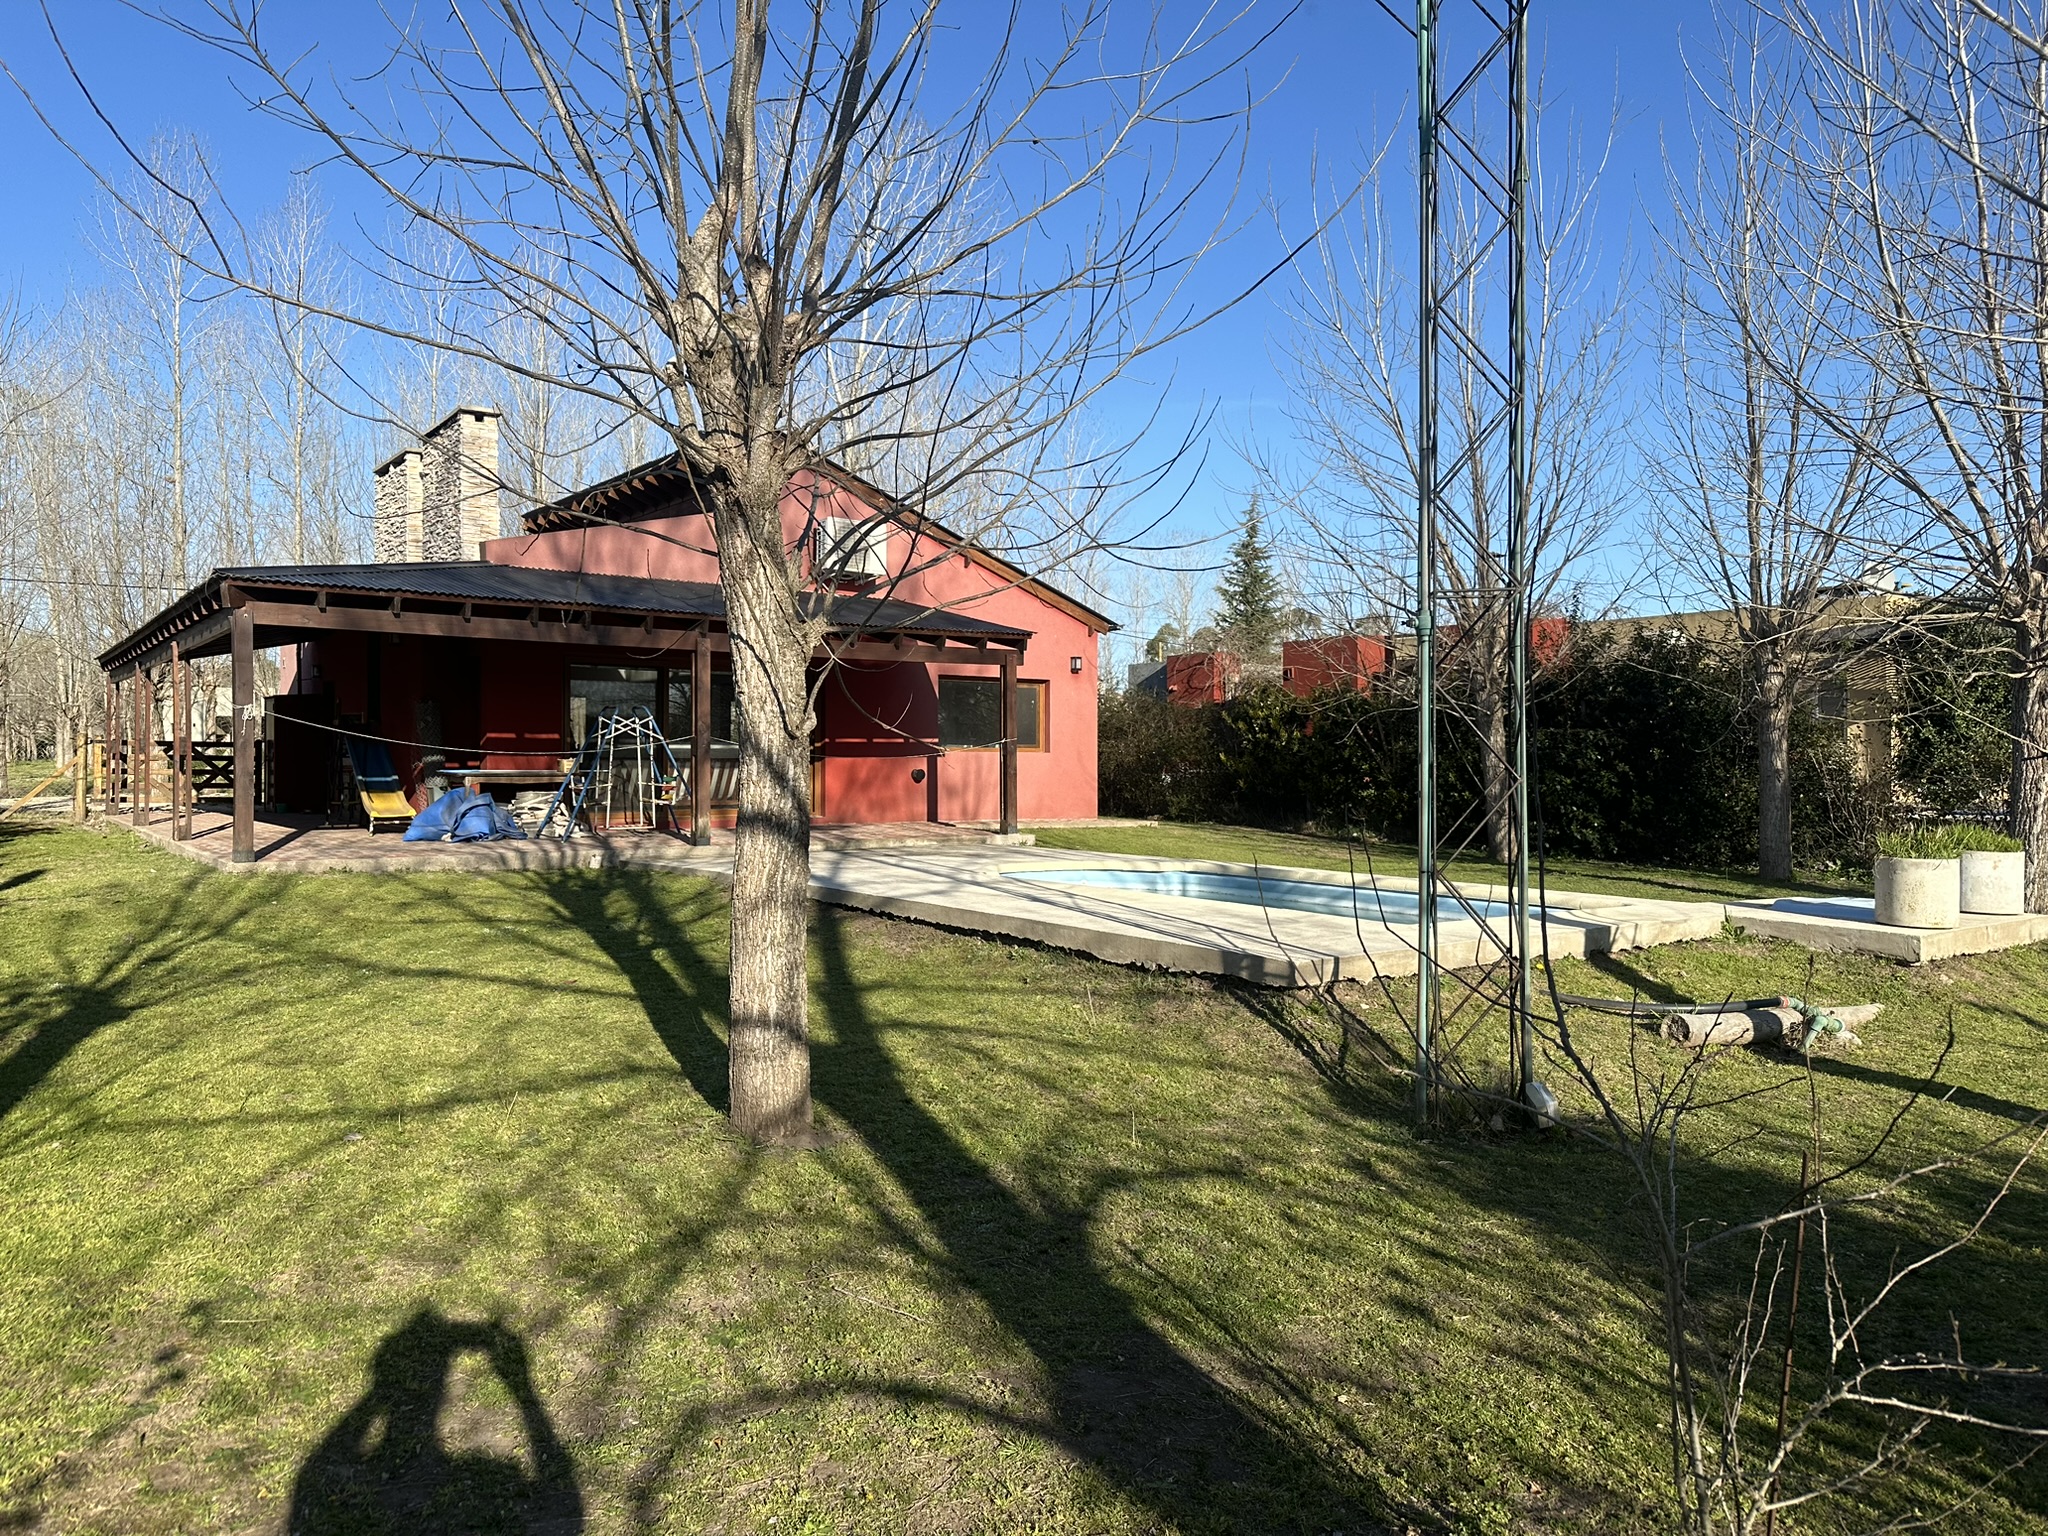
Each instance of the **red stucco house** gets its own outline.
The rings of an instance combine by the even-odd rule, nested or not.
[[[281,809],[316,810],[342,732],[382,738],[415,805],[428,773],[553,774],[603,706],[642,703],[654,712],[692,780],[676,829],[700,837],[732,818],[735,777],[729,651],[715,542],[691,473],[672,457],[655,461],[525,514],[517,535],[498,535],[497,415],[464,408],[378,468],[374,564],[223,568],[100,656],[109,682],[109,737],[149,735],[143,701],[173,659],[234,656],[238,857],[260,780]],[[813,753],[813,814],[821,823],[994,821],[1095,815],[1098,642],[1111,620],[830,463],[793,480],[784,497],[784,533],[831,628],[812,665],[819,701]],[[283,662],[281,692],[253,709],[253,653],[276,646]]]

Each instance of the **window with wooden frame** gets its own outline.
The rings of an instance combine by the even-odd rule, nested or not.
[[[1017,685],[1017,734],[1019,751],[1042,751],[1046,749],[1049,688],[1045,681],[1019,681]]]
[[[1001,745],[1001,680],[993,677],[942,676],[938,680],[938,739],[941,747],[960,750],[995,749]],[[1020,751],[1042,751],[1046,749],[1049,688],[1045,681],[1019,681],[1017,685],[1017,742]]]

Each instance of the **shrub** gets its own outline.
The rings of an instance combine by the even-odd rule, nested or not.
[[[1531,723],[1538,817],[1550,852],[1611,860],[1712,868],[1741,867],[1756,860],[1756,744],[1739,677],[1725,659],[1685,636],[1643,633],[1623,644],[1606,637],[1582,640],[1538,677],[1531,693]],[[1416,801],[1415,701],[1399,676],[1365,695],[1334,691],[1301,700],[1274,686],[1254,687],[1227,704],[1187,710],[1143,694],[1106,695],[1101,712],[1101,803],[1104,813],[1295,826],[1413,841]],[[1803,865],[1868,861],[1884,808],[1858,780],[1841,729],[1803,706],[1792,722],[1794,854]],[[1439,804],[1443,826],[1478,827],[1483,723],[1469,700],[1448,680],[1439,739]]]
[[[1997,625],[1977,621],[1941,630],[1907,634],[1892,644],[1896,682],[1894,779],[1911,800],[1945,817],[2003,800],[2013,764],[2010,673],[2017,665],[2010,634]]]
[[[1935,823],[1918,825],[1879,834],[1876,840],[1877,850],[1882,857],[1900,859],[1941,860],[1955,858],[1962,851],[1960,829],[1955,826]]]
[[[1216,819],[1220,813],[1222,764],[1215,742],[1215,711],[1182,709],[1146,694],[1128,692],[1103,695],[1098,714],[1099,804],[1103,814],[1193,820]]]
[[[1334,831],[1359,831],[1388,836],[1412,836],[1417,774],[1414,704],[1383,689],[1372,695],[1332,691],[1303,700],[1269,684],[1252,689],[1217,710],[1217,741],[1224,772],[1222,813],[1266,824],[1311,825]],[[1463,786],[1445,793],[1464,795]]]
[[[1755,748],[1734,679],[1709,651],[1682,636],[1642,633],[1624,645],[1602,638],[1580,643],[1561,665],[1544,673],[1530,710],[1544,826],[1551,851],[1605,859],[1714,867],[1739,865],[1755,858]]]
[[[2021,852],[2024,846],[2020,840],[1999,829],[1979,823],[1961,823],[1949,828],[1957,852]]]

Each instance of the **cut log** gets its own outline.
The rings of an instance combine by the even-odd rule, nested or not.
[[[1667,1014],[1662,1021],[1662,1034],[1675,1043],[1690,1046],[1768,1044],[1781,1043],[1787,1036],[1803,1034],[1804,1020],[1798,1010],[1787,1008],[1768,1008],[1719,1014]]]
[[[1676,1012],[1663,1016],[1662,1035],[1675,1043],[1697,1047],[1721,1045],[1784,1044],[1803,1046],[1806,1036],[1805,1016],[1798,1008],[1774,1007],[1713,1014]],[[1858,1043],[1851,1031],[1872,1021],[1881,1010],[1882,1004],[1864,1004],[1820,1009],[1842,1023],[1844,1043]]]

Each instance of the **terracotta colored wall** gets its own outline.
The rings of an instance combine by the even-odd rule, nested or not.
[[[509,565],[716,583],[720,578],[714,536],[707,516],[693,511],[685,515],[650,519],[632,525],[609,525],[512,536],[484,543],[482,558]],[[814,486],[808,477],[798,477],[781,505],[784,536],[791,549],[800,546],[807,528],[823,517],[859,518],[870,515],[862,503],[834,483]],[[943,552],[934,541],[899,532],[891,538],[891,570],[897,577]]]
[[[298,652],[293,679],[294,690],[301,692],[329,692],[333,697],[336,716],[361,716],[366,712],[367,636],[332,633],[294,648]]]
[[[1019,815],[1026,818],[1083,818],[1097,815],[1097,743],[1098,635],[1084,622],[932,540],[899,529],[890,540],[890,598],[922,606],[938,606],[1033,633],[1019,678],[1048,683],[1047,750],[1019,753]],[[828,745],[820,819],[854,821],[994,819],[998,812],[999,772],[995,751],[921,751],[875,727],[861,708],[889,722],[916,697],[929,700],[929,715],[901,728],[926,743],[936,738],[936,676],[947,674],[998,676],[999,668],[962,665],[901,669],[922,678],[914,684],[851,673],[844,691],[829,686],[821,723]],[[509,565],[711,582],[719,577],[707,518],[694,514],[637,524],[515,536],[485,544],[484,558]],[[796,544],[814,512],[810,493],[801,490],[784,499],[785,536]],[[816,515],[860,516],[862,506],[834,485]],[[909,778],[918,765],[927,771],[923,785]]]
[[[1560,656],[1569,637],[1571,622],[1567,617],[1554,616],[1531,619],[1529,627],[1529,652],[1535,667],[1551,666]],[[1440,632],[1440,637],[1446,645],[1454,645],[1460,635],[1459,625],[1446,625]]]
[[[547,645],[405,637],[394,645],[387,636],[336,635],[305,645],[300,690],[332,692],[336,717],[361,716],[366,733],[410,740],[418,737],[420,701],[432,700],[440,712],[439,738],[450,748],[499,747],[502,752],[484,757],[485,767],[532,767],[545,760],[502,754],[518,746],[560,751],[567,664],[562,653]],[[388,745],[393,763],[410,788],[417,785],[422,748]],[[378,710],[370,712],[371,646],[376,646]]]
[[[1283,685],[1294,695],[1306,697],[1329,687],[1369,693],[1372,678],[1388,670],[1390,651],[1385,642],[1372,636],[1352,635],[1284,642],[1282,648]]]
[[[954,553],[903,577],[893,594],[901,601],[945,604],[956,611],[1032,631],[1019,679],[1048,684],[1045,751],[1019,751],[1019,816],[1026,819],[1088,818],[1097,815],[1097,702],[1099,683],[1099,636],[1087,624],[959,555]],[[999,753],[989,750],[947,752],[939,765],[938,815],[940,820],[992,820],[998,813]],[[962,665],[933,666],[933,675],[1000,676],[999,668]],[[919,553],[928,560],[935,552],[927,543]],[[1070,670],[1074,657],[1080,658],[1081,671]]]
[[[1562,617],[1546,617],[1532,620],[1530,626],[1529,648],[1532,661],[1539,667],[1552,665],[1561,654],[1569,635],[1570,621]]]
[[[1170,702],[1183,707],[1220,703],[1233,696],[1240,671],[1239,657],[1226,652],[1207,652],[1172,655],[1166,658],[1166,693]]]
[[[825,755],[821,803],[813,809],[820,820],[917,821],[940,819],[937,792],[941,754],[928,745],[937,738],[937,698],[930,668],[904,665],[884,666],[854,663],[840,668],[825,682],[820,701],[820,736]]]

